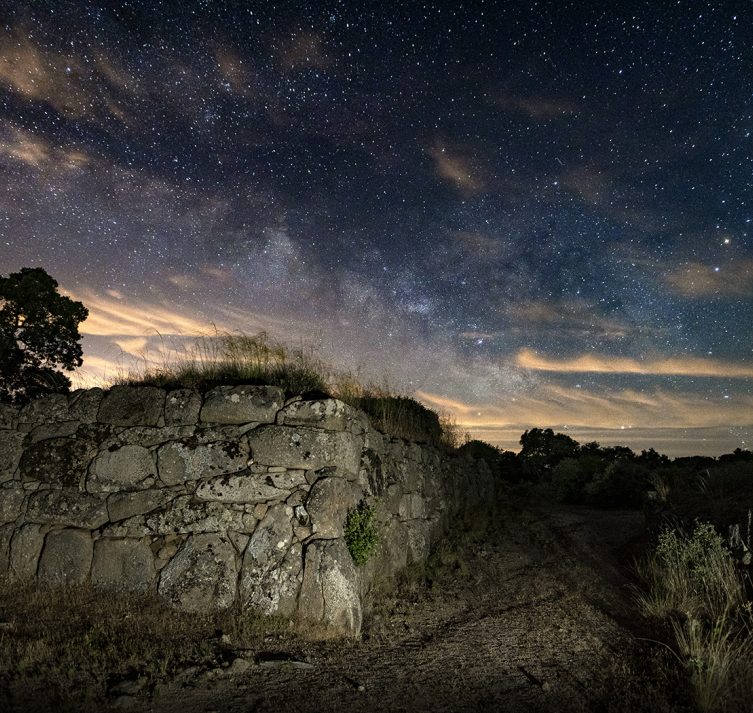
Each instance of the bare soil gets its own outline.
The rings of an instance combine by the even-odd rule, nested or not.
[[[278,711],[581,711],[684,710],[677,672],[672,671],[671,657],[660,647],[641,643],[642,625],[633,608],[630,575],[630,547],[642,533],[642,516],[636,512],[526,506],[511,509],[481,535],[469,536],[442,550],[428,570],[404,584],[396,594],[378,599],[360,641],[311,642],[269,636],[261,649],[233,652],[224,665],[209,671],[188,671],[151,691],[149,699],[123,697],[116,701],[117,707],[166,713]]]

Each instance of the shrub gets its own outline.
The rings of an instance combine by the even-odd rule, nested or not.
[[[370,506],[363,500],[356,508],[350,511],[346,519],[344,534],[345,541],[354,563],[358,566],[364,565],[376,548],[379,541],[376,520],[376,506]]]
[[[751,603],[746,601],[743,584],[724,540],[709,523],[699,523],[690,536],[674,530],[661,533],[656,550],[637,568],[648,589],[637,597],[643,612],[666,621],[674,634],[681,657],[690,670],[692,685],[697,705],[701,711],[724,710],[744,710],[753,689],[752,633]]]
[[[586,484],[584,490],[587,502],[600,507],[612,507],[639,508],[642,502],[643,494],[647,489],[648,477],[646,470],[641,465],[627,461],[617,461],[607,465],[602,472],[596,474],[592,481]]]

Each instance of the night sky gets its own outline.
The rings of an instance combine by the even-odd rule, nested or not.
[[[429,406],[450,411],[475,436],[512,449],[525,428],[548,425],[578,438],[679,454],[723,452],[753,445],[753,7],[750,2],[351,2],[22,2],[0,6],[0,274],[41,265],[92,312],[85,324],[83,384],[212,329],[264,330],[295,345],[305,340],[336,363],[408,390]]]

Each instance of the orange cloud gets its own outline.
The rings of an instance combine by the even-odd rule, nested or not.
[[[644,427],[679,428],[741,426],[753,424],[753,395],[744,395],[728,400],[721,397],[713,402],[704,396],[686,393],[674,394],[658,390],[648,393],[625,390],[595,392],[580,388],[551,385],[541,385],[529,391],[523,391],[499,404],[472,404],[424,391],[417,392],[418,398],[430,406],[453,414],[461,426],[467,428],[506,428],[521,431],[534,426],[548,427],[563,426],[621,429]]]
[[[61,113],[74,118],[94,118],[100,116],[125,116],[111,95],[114,91],[121,94],[124,89],[131,91],[134,84],[132,77],[99,54],[94,67],[72,55],[45,49],[36,45],[23,31],[19,30],[0,37],[0,85],[29,100],[47,103]]]
[[[455,184],[458,189],[473,193],[482,189],[484,184],[477,172],[467,159],[456,154],[451,154],[445,146],[437,145],[428,152],[434,160],[437,174]]]
[[[0,126],[0,155],[23,163],[36,169],[50,168],[63,170],[80,168],[89,163],[90,159],[83,151],[55,147],[43,139],[9,122],[3,122]]]
[[[694,298],[714,296],[753,296],[753,260],[749,259],[718,266],[708,265],[698,262],[691,262],[668,272],[665,276],[665,281],[673,291],[685,297]]]
[[[523,368],[535,370],[565,373],[629,373],[636,374],[738,378],[753,378],[753,365],[725,362],[717,360],[691,357],[680,357],[650,360],[641,360],[625,357],[616,357],[603,355],[587,354],[569,359],[553,359],[541,356],[529,349],[521,349],[516,356],[516,364]]]

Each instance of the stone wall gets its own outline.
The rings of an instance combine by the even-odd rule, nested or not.
[[[0,573],[58,583],[86,582],[117,591],[155,592],[181,609],[196,611],[228,607],[236,601],[265,613],[308,618],[357,636],[360,630],[364,596],[378,576],[391,576],[412,561],[421,561],[454,518],[494,499],[494,480],[485,462],[450,457],[433,447],[391,438],[373,430],[366,415],[335,399],[286,399],[280,388],[260,386],[219,386],[203,396],[187,388],[168,391],[153,387],[114,387],[108,392],[96,389],[40,398],[20,408],[0,404]],[[362,567],[355,567],[342,536],[347,513],[362,501],[376,505],[381,539],[377,554]]]

